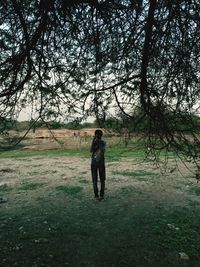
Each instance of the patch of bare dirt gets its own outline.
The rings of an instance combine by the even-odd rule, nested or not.
[[[3,205],[6,207],[14,207],[23,203],[27,203],[31,201],[35,201],[42,196],[47,198],[50,196],[56,198],[56,187],[61,186],[77,186],[82,187],[85,199],[93,198],[92,183],[90,169],[90,158],[68,157],[34,157],[30,158],[8,159],[1,159],[0,166],[0,196],[5,196],[9,201]],[[119,162],[107,162],[106,171],[107,171],[106,190],[106,198],[119,198],[123,195],[127,195],[127,199],[135,199],[136,203],[151,202],[156,205],[163,204],[181,206],[185,205],[191,201],[199,201],[199,197],[190,193],[190,188],[198,185],[187,168],[180,162],[175,166],[174,161],[169,162],[169,170],[162,174],[159,169],[151,163],[139,161],[134,159],[123,159]],[[31,186],[27,189],[23,188],[24,185]],[[34,188],[30,187],[34,184]]]

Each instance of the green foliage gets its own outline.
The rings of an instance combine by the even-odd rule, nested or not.
[[[58,121],[51,121],[49,124],[50,129],[58,129],[63,128],[63,123],[62,123]]]
[[[94,124],[100,126],[98,127],[103,127],[108,129],[112,129],[113,131],[118,133],[121,132],[122,128],[123,128],[123,124],[122,120],[118,119],[120,118],[114,117],[108,117],[107,119],[103,120],[104,119],[95,120]]]
[[[132,117],[128,117],[122,114],[117,114],[120,116],[116,117],[111,117],[107,118],[104,122],[102,120],[102,125],[106,128],[112,129],[112,130],[116,132],[121,133],[123,132],[123,129],[128,129],[129,132],[144,132],[148,129],[154,130],[152,128],[152,123],[151,118],[150,118],[146,115],[143,116],[144,112],[141,110],[138,111],[135,111],[132,115]],[[173,131],[182,132],[200,132],[200,117],[194,114],[186,114],[182,113],[178,114],[173,114],[172,112],[166,111],[165,112],[165,116],[169,126]],[[160,129],[155,129],[158,130]]]
[[[32,124],[33,131],[38,128],[43,127],[49,127],[49,129],[59,129],[63,128],[75,130],[79,130],[81,129],[100,126],[113,131],[117,133],[123,133],[123,129],[128,129],[129,132],[143,132],[150,127],[151,123],[152,123],[150,119],[147,115],[143,116],[141,115],[143,114],[141,110],[135,111],[132,115],[132,119],[119,113],[117,117],[109,117],[104,120],[102,119],[96,120],[92,123],[87,122],[81,123],[80,120],[76,119],[70,122],[66,123],[60,121],[54,120],[45,122],[41,120],[34,122],[33,120],[29,121],[17,121],[9,119],[1,118],[0,128],[0,132],[12,130],[20,131],[24,131],[28,129]],[[192,131],[200,132],[200,117],[193,114],[190,115],[181,113],[182,114],[173,114],[172,112],[166,111],[166,117],[169,122],[169,126],[172,130],[176,131],[185,132],[194,132]]]
[[[95,123],[93,122],[94,123],[90,122],[92,123],[88,122],[83,122],[85,123],[81,123],[81,128],[83,129],[84,128],[88,128],[95,127]]]
[[[66,123],[63,124],[63,127],[69,129],[74,130],[78,130],[86,128],[94,127],[95,125],[95,123],[84,122],[82,123],[78,120],[73,120],[73,121]]]
[[[3,117],[0,117],[0,132],[2,133],[6,132],[10,130],[17,130],[17,121],[7,118]]]
[[[77,130],[81,129],[81,125],[79,120],[76,120],[66,123],[64,127],[68,129]]]
[[[172,130],[179,132],[185,132],[189,133],[194,132],[200,132],[200,117],[194,114],[185,113],[181,112],[177,113],[174,114],[174,113],[168,111],[166,115],[167,120],[168,118],[169,124],[169,128],[170,126]]]

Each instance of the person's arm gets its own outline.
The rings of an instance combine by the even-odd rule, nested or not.
[[[95,150],[95,147],[96,137],[94,136],[91,144],[90,151],[92,154]]]
[[[106,143],[107,142],[103,141],[103,152],[107,151],[106,150]]]
[[[92,153],[93,152],[93,148],[94,140],[93,138],[90,148],[90,152]]]
[[[106,142],[102,140],[100,144],[102,144],[100,146],[100,150],[104,153],[106,149]]]

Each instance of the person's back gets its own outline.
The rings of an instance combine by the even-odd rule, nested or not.
[[[105,152],[105,148],[106,144],[104,140],[98,139],[100,138],[95,137],[93,140],[91,147],[92,159],[92,160],[96,162],[97,163],[106,161],[105,160],[104,154]]]
[[[98,187],[97,182],[98,184],[98,171],[101,184],[100,197],[100,199],[103,199],[104,197],[105,183],[105,158],[104,154],[105,152],[106,142],[101,139],[103,132],[100,130],[96,130],[95,133],[95,135],[92,142],[90,151],[92,154],[91,163],[91,167],[93,186],[94,190],[95,198],[99,199]]]

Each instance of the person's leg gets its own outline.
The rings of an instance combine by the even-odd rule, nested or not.
[[[97,184],[98,180],[97,167],[97,165],[93,163],[91,165],[91,172],[92,176],[93,188],[95,196],[96,197],[98,197],[98,188]]]
[[[104,197],[105,185],[106,174],[105,171],[105,164],[100,164],[99,167],[99,175],[101,184],[100,197],[104,198],[102,197]]]

